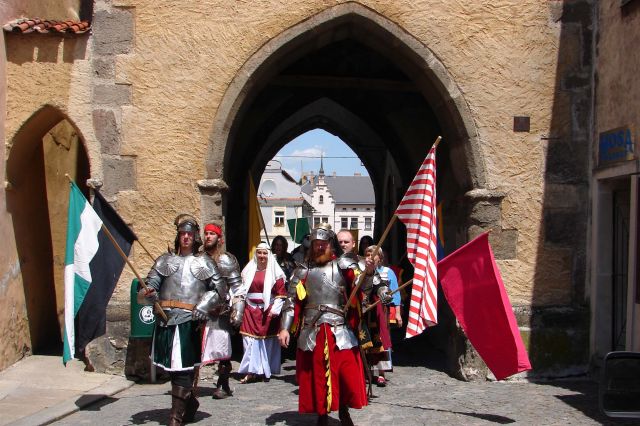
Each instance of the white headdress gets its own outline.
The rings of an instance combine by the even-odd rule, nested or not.
[[[286,276],[277,262],[268,244],[264,242],[262,242],[256,246],[253,257],[242,271],[243,285],[243,289],[245,293],[248,292],[257,270],[257,249],[268,250],[268,257],[264,280],[263,297],[264,311],[268,310],[271,300],[271,291],[277,280],[281,278],[285,280]]]

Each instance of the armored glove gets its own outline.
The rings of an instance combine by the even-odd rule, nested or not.
[[[380,299],[382,303],[386,305],[392,302],[392,293],[388,287],[382,287],[378,290],[377,294]]]
[[[230,322],[233,327],[238,328],[242,325],[245,306],[245,300],[243,296],[238,297],[234,298],[234,302],[232,308],[230,316]]]
[[[197,307],[192,310],[192,316],[193,320],[200,321],[206,321],[208,318],[206,312],[199,310]]]
[[[142,288],[138,291],[137,298],[137,302],[142,305],[152,305],[159,300],[158,294],[154,288],[150,287]]]

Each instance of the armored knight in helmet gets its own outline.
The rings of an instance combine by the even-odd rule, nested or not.
[[[377,294],[385,303],[390,301],[389,290],[376,273],[373,262],[368,259],[363,266],[359,266],[357,257],[352,253],[346,253],[338,259],[334,256],[332,248],[335,236],[329,227],[323,224],[313,230],[310,237],[311,247],[306,262],[294,271],[291,280],[288,297],[282,310],[281,329],[278,336],[281,346],[288,347],[291,332],[298,335],[297,346],[296,369],[299,386],[299,413],[318,413],[318,424],[327,424],[329,412],[338,410],[342,425],[353,425],[347,408],[361,408],[367,405],[363,365],[359,349],[359,341],[356,335],[360,320],[362,304],[372,294]],[[360,287],[352,300],[350,296],[361,274],[365,274]]]
[[[194,375],[194,368],[200,365],[201,351],[201,337],[199,330],[200,324],[208,318],[208,314],[225,295],[225,284],[216,266],[209,257],[197,255],[201,242],[198,223],[191,215],[179,215],[175,221],[177,232],[175,243],[175,251],[164,254],[158,258],[146,278],[147,289],[141,290],[138,295],[139,302],[149,304],[158,303],[166,315],[167,322],[156,321],[156,326],[154,330],[151,357],[155,366],[159,366],[170,374],[172,386],[172,404],[170,414],[169,425],[180,425],[190,420],[199,405],[193,391]]]
[[[238,263],[235,257],[222,249],[223,245],[222,231],[220,227],[212,223],[204,227],[204,250],[206,254],[216,265],[225,283],[219,302],[208,313],[209,319],[205,328],[202,361],[203,366],[218,361],[218,380],[213,395],[213,399],[223,399],[233,395],[228,382],[232,368],[230,359],[232,354],[231,333],[242,324],[245,302],[246,290],[243,289],[243,283]]]

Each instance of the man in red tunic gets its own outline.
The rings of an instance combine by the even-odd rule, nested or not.
[[[389,290],[375,273],[373,261],[367,261],[363,272],[359,267],[357,257],[351,252],[336,259],[331,247],[336,235],[324,224],[311,232],[311,247],[307,261],[293,272],[288,295],[283,308],[278,338],[282,347],[288,347],[290,339],[290,330],[298,335],[296,363],[296,374],[299,387],[299,413],[318,413],[318,425],[327,425],[328,413],[338,410],[342,425],[353,425],[347,408],[361,408],[367,405],[363,365],[355,332],[358,328],[361,310],[360,303],[366,293],[375,293],[386,302],[390,301]],[[351,300],[350,296],[360,274],[364,274],[361,286]]]

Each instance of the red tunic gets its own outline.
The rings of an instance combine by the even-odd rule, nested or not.
[[[360,409],[368,404],[365,385],[363,365],[358,345],[349,349],[339,350],[335,343],[335,338],[329,325],[321,324],[316,337],[316,345],[313,351],[307,351],[297,350],[296,363],[296,374],[299,387],[299,413],[316,413],[322,415],[337,410],[342,406]],[[357,325],[360,319],[359,310],[360,294],[347,312],[347,322],[352,330],[357,329]],[[351,269],[341,271],[348,284],[346,298],[354,282],[355,277]],[[296,323],[299,321],[303,306],[308,300],[301,301],[296,297]]]
[[[296,374],[299,387],[299,413],[316,413],[322,415],[337,410],[342,406],[359,409],[367,405],[367,398],[364,377],[363,365],[358,346],[349,349],[339,350],[335,344],[335,339],[329,325],[322,324],[316,338],[316,346],[314,351],[307,351],[297,350],[296,363]],[[329,381],[331,385],[331,398],[328,398]]]
[[[277,336],[280,324],[279,315],[272,316],[270,313],[273,304],[265,311],[263,309],[262,293],[264,288],[264,282],[265,271],[256,271],[248,293],[260,294],[260,298],[247,296],[247,302],[245,308],[242,325],[239,330],[241,334],[260,339],[264,338]],[[271,298],[286,298],[286,293],[285,284],[283,279],[278,279],[271,289]]]

